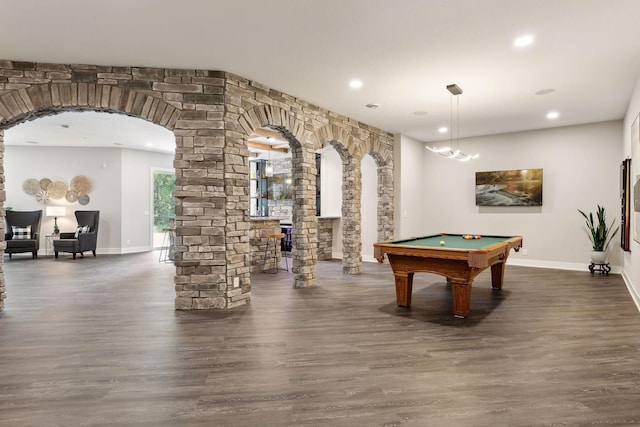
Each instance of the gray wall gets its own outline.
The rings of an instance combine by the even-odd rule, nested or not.
[[[637,305],[640,307],[640,244],[632,238],[630,247],[631,251],[623,253],[623,276],[631,290]],[[632,155],[631,134],[630,129],[633,122],[640,113],[640,78],[639,78],[631,98],[627,112],[625,116],[623,129],[624,135],[622,144],[623,148],[624,158],[630,158]],[[633,183],[640,175],[640,158],[632,158],[632,171]],[[634,216],[639,216],[640,213],[634,212],[632,208],[631,236],[638,232],[637,228],[640,224]],[[640,146],[635,146],[635,152],[640,154]],[[640,207],[636,206],[634,208],[640,210]]]
[[[84,175],[91,179],[93,188],[89,195],[91,199],[90,203],[84,206],[77,203],[70,203],[63,199],[50,201],[49,205],[67,207],[67,216],[57,219],[61,231],[75,231],[76,222],[72,211],[85,209],[101,211],[98,245],[98,253],[121,253],[150,250],[150,215],[143,214],[151,207],[150,196],[151,192],[150,171],[152,167],[172,168],[173,155],[113,148],[25,147],[7,145],[5,149],[6,205],[16,210],[44,210],[44,206],[36,202],[35,198],[24,193],[21,186],[24,180],[30,178],[59,180],[68,183],[75,175]],[[41,251],[45,250],[44,234],[50,234],[53,229],[53,219],[44,216],[41,227],[42,234]],[[122,245],[127,240],[131,241],[129,245]]]
[[[609,219],[615,219],[619,224],[619,170],[622,159],[622,121],[600,123],[480,137],[460,140],[460,147],[464,152],[480,153],[480,157],[474,161],[462,162],[443,158],[425,149],[424,144],[405,137],[401,138],[402,180],[397,209],[400,213],[396,238],[442,232],[492,234],[515,234],[523,236],[527,255],[523,252],[511,254],[510,263],[531,266],[585,270],[589,262],[590,245],[577,209],[595,211],[597,203],[606,207]],[[475,171],[543,168],[543,207],[488,208],[475,206]],[[613,244],[610,251],[610,261],[619,273],[622,263],[622,255],[618,244]],[[449,145],[445,142],[431,145]]]

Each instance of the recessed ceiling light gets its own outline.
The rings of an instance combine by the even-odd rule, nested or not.
[[[524,36],[517,37],[514,42],[515,47],[525,47],[531,45],[533,42],[533,36],[529,35],[522,35]]]
[[[375,109],[379,107],[379,104],[373,103],[368,103],[370,104],[366,104],[366,107],[370,109]]]
[[[148,147],[152,147],[153,145],[153,143],[149,142],[148,141],[145,145]]]
[[[419,116],[426,115],[427,113],[427,111],[417,111],[413,113],[414,115]]]
[[[556,111],[552,111],[548,113],[547,113],[546,117],[549,119],[557,119],[559,117],[559,113]]]
[[[363,82],[360,80],[352,80],[351,82],[350,80],[349,86],[353,89],[358,89],[362,87],[363,86]]]
[[[446,133],[448,132],[448,128],[446,127],[440,127],[438,130],[439,133]]]
[[[112,144],[118,146],[122,146],[125,144],[116,142]]]
[[[543,89],[535,92],[536,95],[546,95],[555,92],[555,89],[549,88],[547,89]]]
[[[29,140],[24,142],[27,142],[25,143],[32,144],[36,144],[34,145],[41,144],[37,141]]]

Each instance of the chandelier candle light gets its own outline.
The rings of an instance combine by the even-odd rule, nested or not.
[[[57,217],[63,217],[66,215],[66,211],[65,207],[59,206],[46,206],[46,216],[49,217],[54,217],[54,229],[53,233],[54,235],[58,235],[60,231],[59,230],[57,223]]]
[[[426,146],[427,149],[444,157],[455,159],[461,161],[467,161],[479,157],[479,154],[469,155],[462,152],[459,148],[459,98],[456,98],[457,103],[456,132],[456,139],[455,150],[453,146],[453,97],[463,93],[462,89],[456,84],[451,84],[446,86],[447,90],[451,93],[451,104],[450,127],[450,146],[446,147],[442,147]]]

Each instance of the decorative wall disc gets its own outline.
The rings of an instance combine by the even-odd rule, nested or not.
[[[42,178],[39,183],[40,189],[45,190],[47,190],[48,185],[52,182],[51,179],[46,178]]]
[[[23,183],[23,190],[26,194],[31,195],[35,195],[41,190],[39,181],[35,179],[31,178],[26,180]]]
[[[91,191],[92,187],[92,183],[91,183],[90,179],[85,176],[77,176],[72,178],[71,182],[70,187],[73,190],[79,195],[87,194]]]
[[[90,199],[88,195],[84,194],[78,197],[78,203],[81,205],[87,205],[90,201]]]
[[[66,196],[67,191],[67,187],[65,183],[60,181],[54,181],[49,184],[47,188],[47,192],[48,192],[50,197],[54,199],[60,199]]]
[[[65,198],[67,201],[72,203],[77,201],[78,199],[78,194],[73,190],[68,190],[66,194]]]
[[[49,193],[48,195],[47,191],[41,190],[37,192],[35,196],[37,202],[44,205],[48,203],[49,199]]]

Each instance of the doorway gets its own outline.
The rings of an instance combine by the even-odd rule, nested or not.
[[[152,246],[154,250],[159,250],[167,245],[167,232],[175,227],[175,205],[174,201],[175,187],[175,172],[171,170],[161,169],[152,169],[152,210],[153,214],[152,231]]]

